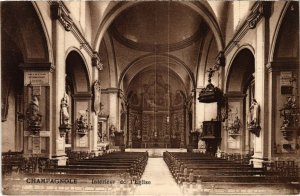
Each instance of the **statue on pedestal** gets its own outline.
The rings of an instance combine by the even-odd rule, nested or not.
[[[69,98],[67,94],[65,93],[64,92],[64,96],[61,101],[60,119],[60,125],[62,126],[66,126],[70,125],[69,107]]]
[[[64,95],[61,101],[60,116],[60,126],[59,128],[61,137],[64,137],[66,134],[71,128],[69,112],[69,98],[67,94],[68,93],[64,93]],[[67,139],[68,141],[68,137],[67,135]]]
[[[39,102],[37,96],[33,96],[31,101],[28,107],[26,112],[27,122],[29,126],[31,132],[32,131],[35,135],[35,133],[39,132],[41,128],[41,124],[42,116],[39,111]]]
[[[260,107],[256,100],[254,99],[253,99],[250,107],[249,110],[248,120],[247,125],[249,131],[253,133],[257,136],[259,136],[260,128],[261,130],[260,123]]]

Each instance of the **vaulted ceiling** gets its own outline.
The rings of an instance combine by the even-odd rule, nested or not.
[[[201,31],[207,29],[207,26],[203,23],[201,18],[192,10],[177,3],[163,2],[150,2],[139,4],[125,11],[117,17],[112,26],[114,37],[123,44],[134,49],[153,52],[157,49],[167,52],[169,50],[168,45],[174,50],[184,48],[200,37]]]
[[[178,75],[185,85],[189,92],[196,87],[198,73],[201,69],[204,77],[206,68],[204,67],[214,64],[214,60],[218,53],[218,47],[216,43],[215,37],[206,20],[203,16],[190,7],[179,2],[154,1],[144,2],[140,2],[125,9],[119,13],[111,23],[100,45],[100,54],[105,56],[105,60],[104,64],[109,64],[110,67],[115,67],[116,84],[125,91],[134,77],[141,72],[148,70],[153,70],[153,66],[164,67],[169,69]],[[221,23],[225,21],[221,17],[223,8],[227,5],[223,2],[213,3],[213,8],[206,2],[202,3],[208,13],[214,17],[217,22]],[[100,77],[108,77],[111,73],[108,74],[102,73]],[[113,59],[109,58],[111,51],[114,55]],[[109,4],[106,9],[114,9]],[[219,14],[214,14],[215,10]]]

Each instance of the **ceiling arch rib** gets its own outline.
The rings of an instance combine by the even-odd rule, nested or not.
[[[168,67],[178,73],[179,76],[189,87],[194,88],[195,86],[195,81],[194,76],[192,72],[186,64],[177,58],[171,55],[164,54],[158,55],[152,54],[143,56],[136,59],[126,66],[126,67],[121,74],[119,80],[119,88],[121,85],[122,81],[125,77],[126,75],[126,80],[128,81],[145,68],[156,64],[157,66]]]
[[[149,66],[145,67],[136,74],[131,76],[131,77],[128,81],[128,85],[126,89],[132,89],[132,86],[136,85],[136,78],[138,78],[142,75],[146,75],[153,74],[157,76],[155,77],[161,77],[161,79],[165,80],[165,82],[169,85],[171,85],[167,83],[169,82],[169,78],[174,78],[178,81],[177,82],[181,84],[180,86],[183,86],[185,96],[186,95],[187,95],[189,91],[189,89],[187,85],[185,84],[187,83],[185,79],[172,69],[167,67],[168,66],[161,66],[157,68],[156,69],[155,65],[147,65]]]

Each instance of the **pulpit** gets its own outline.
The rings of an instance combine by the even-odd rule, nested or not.
[[[203,131],[200,137],[201,140],[205,141],[206,147],[206,153],[213,155],[217,152],[218,146],[220,145],[221,141],[221,121],[203,121]]]

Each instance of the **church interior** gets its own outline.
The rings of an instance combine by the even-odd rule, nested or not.
[[[300,115],[299,22],[299,1],[110,1],[35,1],[1,2],[1,105],[2,193],[8,195],[65,195],[100,195],[190,195],[213,194],[278,194],[287,195],[300,194]]]

